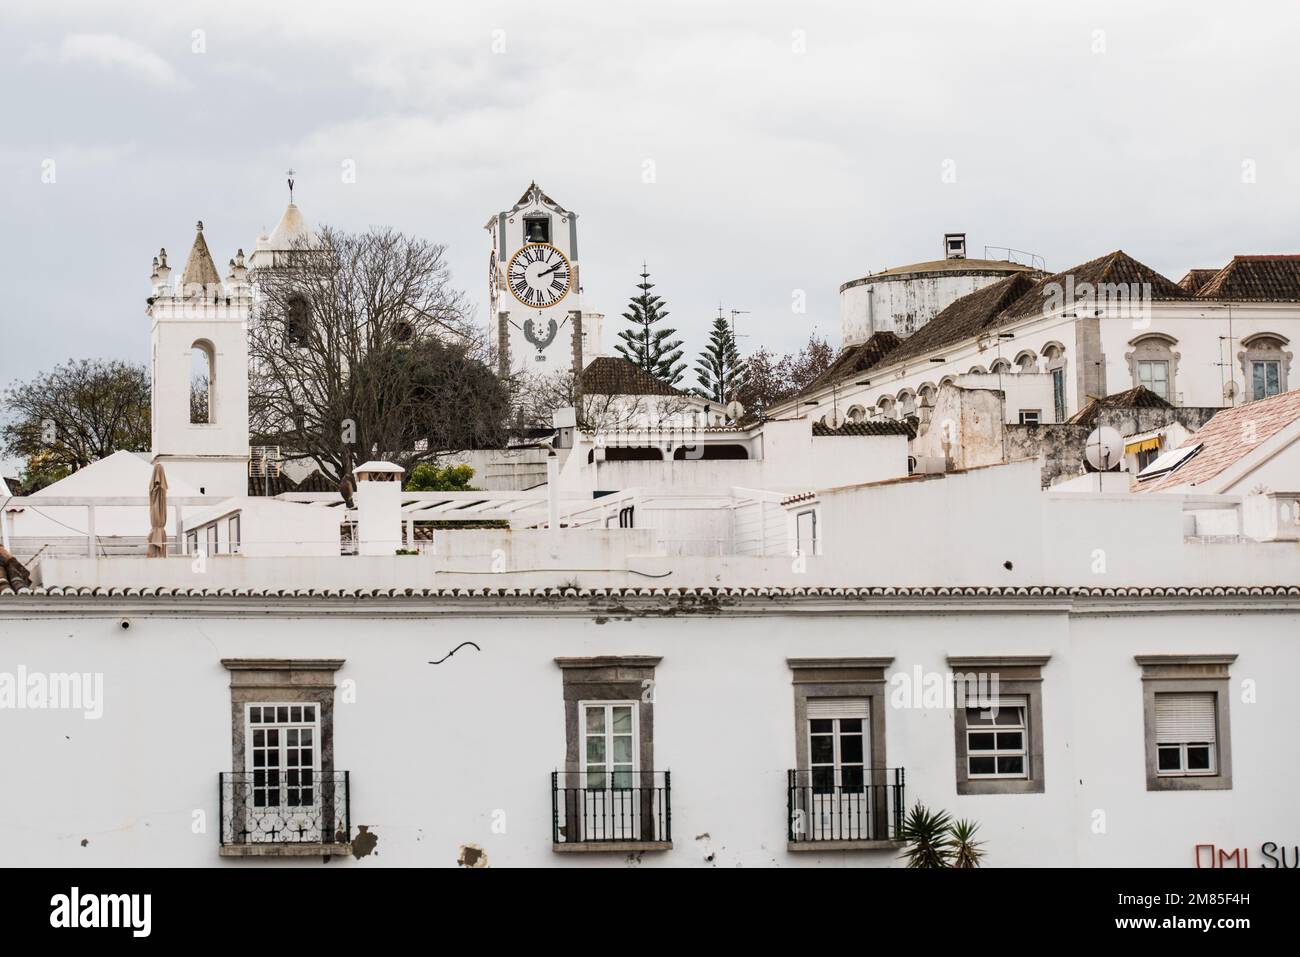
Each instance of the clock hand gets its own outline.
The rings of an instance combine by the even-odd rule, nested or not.
[[[539,278],[550,274],[562,268],[563,263],[558,263],[550,268],[539,273]]]

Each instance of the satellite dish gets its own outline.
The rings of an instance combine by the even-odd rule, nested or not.
[[[1123,440],[1119,432],[1112,427],[1103,426],[1093,430],[1086,439],[1084,453],[1086,461],[1095,471],[1108,471],[1117,470],[1122,462]]]
[[[728,418],[732,421],[737,421],[744,415],[744,406],[738,401],[734,400],[727,404],[724,410]]]

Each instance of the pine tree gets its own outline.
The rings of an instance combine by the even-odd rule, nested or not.
[[[743,366],[739,356],[733,332],[728,322],[720,314],[714,321],[708,344],[696,362],[696,374],[699,386],[695,391],[700,395],[724,406],[735,398],[740,387]]]
[[[677,334],[674,328],[655,328],[669,315],[660,297],[649,292],[655,287],[649,280],[649,272],[644,264],[639,285],[640,294],[630,299],[629,310],[622,315],[633,327],[619,332],[622,342],[614,347],[620,354],[638,367],[671,386],[678,385],[687,365],[682,361],[682,341],[671,338]]]

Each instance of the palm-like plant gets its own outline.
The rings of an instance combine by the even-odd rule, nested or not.
[[[909,868],[945,868],[951,866],[952,842],[950,831],[952,822],[947,812],[930,810],[918,801],[906,815],[898,837],[907,845],[903,852]]]
[[[952,824],[949,829],[952,851],[952,867],[963,869],[978,868],[984,855],[983,842],[972,840],[979,827],[979,823],[963,819]]]

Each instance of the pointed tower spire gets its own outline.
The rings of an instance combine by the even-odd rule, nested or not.
[[[221,290],[221,281],[203,234],[203,224],[200,220],[196,226],[196,236],[182,274],[182,295],[186,298],[204,297],[211,290]]]

